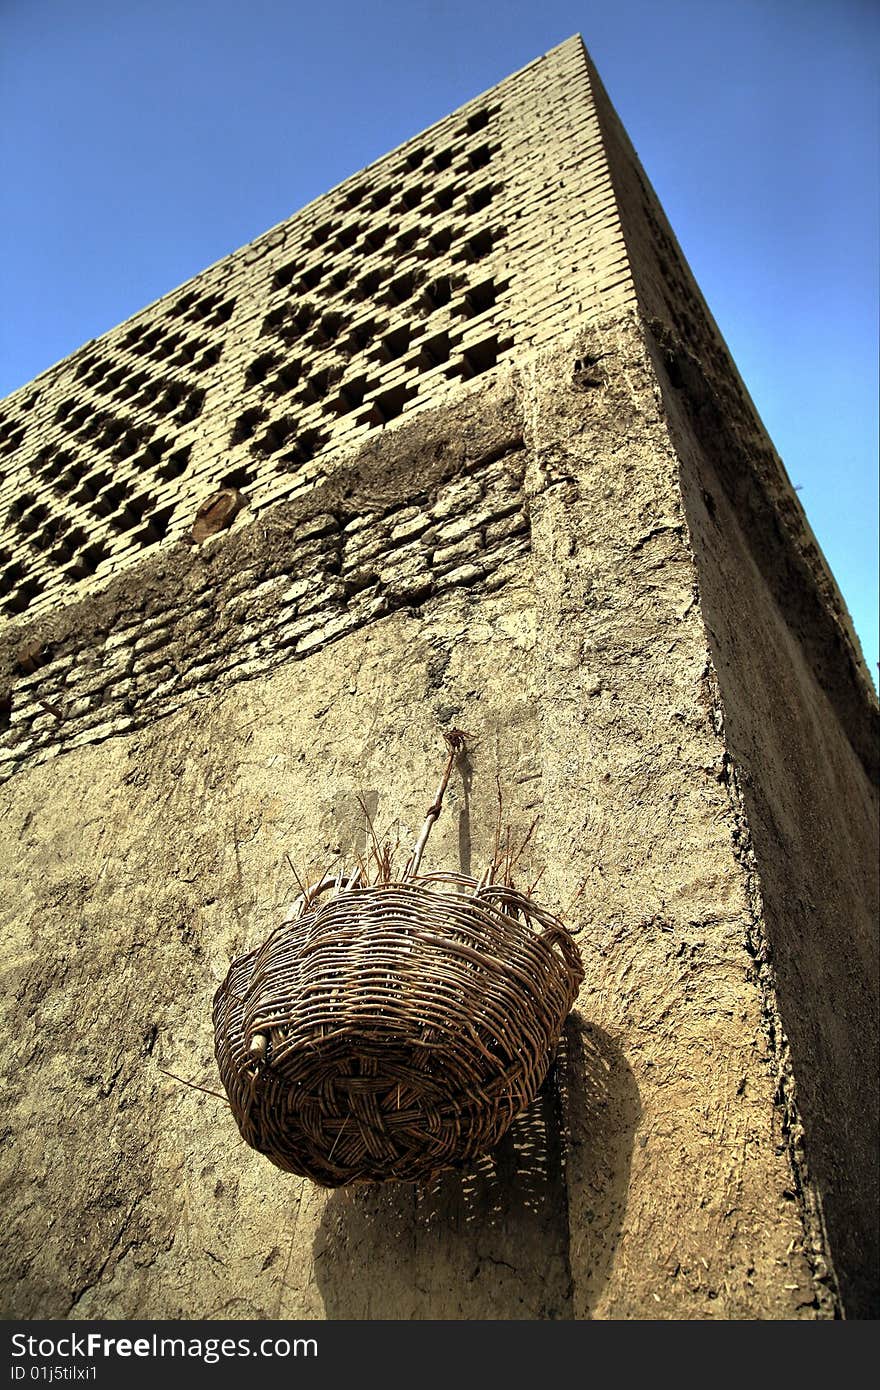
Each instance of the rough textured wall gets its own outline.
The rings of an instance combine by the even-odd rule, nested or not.
[[[678,475],[651,364],[636,326],[607,326],[535,369],[532,382],[535,477],[531,512],[537,622],[538,716],[541,726],[548,863],[588,879],[583,914],[588,969],[579,1012],[621,1051],[627,1071],[617,1073],[613,1134],[595,1146],[590,1124],[574,1125],[569,1170],[571,1257],[577,1316],[754,1317],[828,1316],[835,1301],[813,1277],[781,1127],[775,1042],[766,1027],[749,944],[751,913],[748,878],[736,855],[737,822],[728,789],[726,750],[715,720],[709,658]],[[612,1212],[594,1198],[603,1189],[634,1113],[625,1198]]]
[[[871,1055],[870,845],[872,708],[844,605],[578,39],[566,44],[15,395],[4,408],[7,623],[0,638],[0,920],[7,931],[3,1183],[7,1230],[2,1309],[24,1317],[829,1317],[850,1312],[869,1307],[870,1100],[860,1086]],[[379,826],[409,842],[436,780],[439,730],[453,721],[473,736],[431,847],[434,862],[477,871],[493,838],[496,774],[515,830],[542,816],[525,867],[550,907],[575,917],[588,974],[546,1089],[493,1156],[434,1185],[328,1194],[274,1170],[240,1143],[223,1101],[164,1074],[214,1088],[209,1001],[233,954],[265,937],[295,892],[287,856],[307,875],[366,845],[361,797]],[[244,489],[249,503],[230,531],[196,548],[186,544],[197,504],[222,481]]]
[[[670,228],[594,70],[590,69],[595,104],[608,155],[642,319],[648,323],[674,449],[681,458],[681,486],[697,569],[699,595],[717,678],[717,714],[731,762],[727,773],[739,820],[742,861],[755,867],[753,954],[768,993],[768,1021],[777,1035],[787,1113],[785,1128],[821,1274],[828,1237],[848,1315],[869,1316],[880,1306],[877,1146],[878,998],[878,705],[848,612],[780,460],[774,451]]]
[[[233,954],[267,934],[296,892],[287,854],[305,876],[343,854],[363,854],[368,830],[357,800],[362,796],[378,828],[408,841],[421,822],[443,752],[437,731],[453,718],[474,733],[473,764],[454,787],[433,853],[467,872],[485,859],[495,825],[495,770],[502,775],[508,816],[523,833],[534,813],[537,758],[534,716],[526,694],[534,625],[526,539],[503,564],[444,589],[445,559],[438,562],[435,593],[422,557],[409,596],[419,607],[402,602],[296,651],[290,642],[275,647],[276,670],[255,672],[231,656],[228,689],[220,672],[201,674],[192,702],[131,732],[104,732],[12,777],[4,790],[4,926],[7,932],[5,1040],[17,1063],[7,1090],[4,1189],[8,1258],[3,1307],[18,1316],[339,1316],[560,1317],[571,1311],[560,1134],[552,1087],[494,1158],[434,1190],[327,1194],[279,1172],[244,1148],[223,1102],[170,1081],[160,1067],[210,1088],[215,1086],[209,1001]],[[498,522],[473,496],[480,460],[466,459],[468,431],[459,410],[432,434],[408,432],[403,458],[434,509],[445,496],[473,536]],[[172,599],[184,611],[200,594],[195,578],[216,566],[215,619],[238,594],[235,560],[252,559],[260,540],[256,523],[163,577],[148,563],[111,597],[116,609]],[[481,399],[480,447],[507,456],[513,398],[506,391]],[[381,483],[365,458],[346,484],[359,511],[402,492],[386,454]],[[271,534],[274,558],[308,573],[315,546],[308,528],[279,528]],[[79,611],[81,651],[90,622],[100,652],[112,603]],[[412,544],[412,516],[396,538],[398,585]],[[507,496],[522,486],[522,463],[515,449]],[[238,614],[226,642],[248,626]],[[171,638],[164,647],[174,658],[185,650]]]
[[[423,509],[460,488],[457,516],[483,535],[495,513],[475,514],[464,499],[482,467],[526,495],[529,525],[503,563],[451,588],[417,586],[406,601],[301,652],[285,646],[269,671],[236,666],[206,678],[189,705],[19,770],[4,787],[8,996],[7,1049],[18,1058],[6,1091],[7,1309],[24,1316],[811,1317],[834,1311],[810,1264],[783,1131],[776,1058],[749,949],[750,906],[709,684],[707,653],[677,475],[643,342],[635,326],[610,326],[482,392],[470,426],[453,410],[388,433],[385,458],[424,486]],[[293,893],[286,853],[313,872],[335,854],[364,848],[360,794],[380,824],[415,833],[436,773],[436,730],[451,719],[474,734],[472,753],[431,846],[433,862],[477,868],[492,838],[497,771],[514,828],[543,816],[529,853],[550,907],[575,906],[588,973],[555,1079],[503,1148],[469,1175],[447,1175],[432,1192],[407,1188],[327,1194],[277,1172],[241,1144],[222,1101],[176,1084],[158,1068],[213,1087],[209,999],[232,954],[266,934]],[[178,595],[198,572],[217,567],[217,611],[241,561],[260,552],[258,521],[161,574],[149,561],[131,579],[128,600],[152,604],[165,582]],[[369,455],[333,483],[358,511],[377,504],[375,457]],[[304,515],[270,532],[273,552],[287,570],[313,543]],[[79,622],[106,625],[109,610],[87,603]]]
[[[785,1128],[801,1189],[819,1198],[811,1214],[817,1240],[824,1220],[848,1316],[876,1316],[878,1309],[878,1069],[878,841],[876,702],[864,687],[861,716],[853,711],[852,662],[828,660],[836,645],[828,640],[822,666],[811,660],[818,636],[814,623],[815,591],[791,583],[779,551],[761,549],[746,524],[748,508],[737,503],[749,477],[749,456],[763,447],[745,419],[718,409],[719,387],[682,348],[667,341],[661,356],[673,375],[664,395],[682,464],[683,492],[698,565],[701,599],[717,672],[719,712],[724,722],[732,788],[744,811],[742,849],[757,870],[754,962],[768,989],[768,1009],[786,1052],[780,1086],[787,1108]]]

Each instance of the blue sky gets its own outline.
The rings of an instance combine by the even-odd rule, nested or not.
[[[612,6],[587,0],[393,0],[329,5],[275,0],[0,0],[0,143],[4,193],[0,235],[0,397],[576,31],[582,34],[788,470],[849,606],[874,676],[878,661],[877,319],[878,315],[878,72],[880,9],[874,0],[620,0]]]

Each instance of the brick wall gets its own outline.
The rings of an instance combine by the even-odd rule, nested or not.
[[[631,303],[632,287],[581,42],[574,38],[450,116],[11,395],[0,409],[0,611],[7,617],[42,614],[100,587],[143,555],[188,535],[198,506],[225,483],[242,489],[255,514],[309,490],[370,438],[413,414],[458,394],[512,357],[549,341],[563,328]]]
[[[108,585],[100,603],[93,599],[70,606],[41,630],[28,623],[9,626],[0,663],[4,701],[0,709],[0,782],[23,766],[46,761],[59,753],[130,730],[236,682],[264,674],[282,664],[305,657],[338,638],[398,609],[429,608],[454,588],[487,592],[502,585],[529,548],[529,520],[523,485],[526,454],[519,433],[489,439],[484,429],[467,453],[438,439],[421,458],[407,481],[398,478],[378,496],[343,474],[335,488],[319,487],[299,501],[274,509],[269,521],[215,537],[202,548],[173,546],[163,567],[149,559]]]

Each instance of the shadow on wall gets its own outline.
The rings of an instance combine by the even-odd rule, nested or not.
[[[567,1131],[566,1174],[570,1239],[568,1252],[573,1291],[573,1318],[591,1318],[611,1271],[626,1209],[633,1146],[641,1112],[640,1097],[633,1073],[616,1043],[608,1035],[573,1012],[567,1020],[564,1038],[566,1066],[561,1074],[561,1093]]]
[[[624,1207],[637,1098],[631,1074],[608,1038],[597,1029],[587,1029],[571,1018],[556,1063],[534,1103],[520,1115],[497,1148],[466,1171],[441,1174],[431,1185],[393,1184],[337,1190],[328,1197],[314,1244],[314,1270],[328,1319],[570,1319],[576,1316],[569,1256],[569,1217],[560,1115],[572,1111],[576,1126],[578,1182],[591,1166],[583,1160],[584,1135],[595,1135],[597,1144],[610,1143],[616,1161],[596,1156],[590,1187],[595,1229],[603,1231],[607,1248],[593,1261],[589,1283],[594,1298],[610,1265]],[[607,1133],[614,1116],[632,1118],[627,1134]]]

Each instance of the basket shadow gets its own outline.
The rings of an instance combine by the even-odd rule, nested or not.
[[[566,1122],[566,1180],[570,1239],[568,1253],[573,1292],[573,1316],[578,1319],[591,1318],[609,1277],[625,1216],[635,1134],[641,1115],[641,1102],[635,1078],[617,1043],[606,1033],[572,1012],[567,1019],[564,1037],[564,1066],[560,1072],[561,1103]]]
[[[535,1101],[519,1116],[497,1147],[466,1170],[443,1173],[430,1184],[391,1183],[336,1190],[328,1196],[313,1245],[314,1275],[329,1319],[570,1319],[576,1316],[569,1253],[569,1221],[563,1117],[573,1107],[576,1141],[583,1132],[603,1132],[603,1117],[632,1108],[625,1096],[611,1097],[610,1088],[630,1076],[605,1036],[595,1029],[583,1030],[570,1018],[556,1061]],[[615,1164],[604,1194],[591,1189],[594,1206],[608,1201],[605,1224],[610,1242],[616,1240],[628,1173],[628,1162]],[[585,1169],[582,1154],[576,1148],[578,1173]],[[615,1150],[621,1151],[621,1136],[615,1136]],[[597,1261],[590,1280],[596,1286]]]

